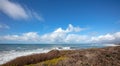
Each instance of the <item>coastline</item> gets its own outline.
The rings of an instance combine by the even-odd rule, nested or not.
[[[0,44],[0,64],[3,64],[14,59],[18,57],[25,56],[33,54],[46,53],[52,50],[72,50],[90,48],[97,48],[109,46],[116,46],[112,44],[106,45],[108,44],[102,44],[104,45],[100,44],[102,45],[98,44],[100,45],[96,44]]]
[[[76,50],[53,50],[47,53],[34,54],[25,56],[17,57],[17,58],[10,61],[2,65],[3,66],[79,66],[79,65],[83,66],[87,65],[88,66],[92,65],[95,66],[93,65],[98,66],[119,66],[120,64],[120,46],[113,46],[113,47],[97,48],[84,49]]]

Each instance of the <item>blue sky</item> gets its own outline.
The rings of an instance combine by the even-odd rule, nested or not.
[[[26,42],[31,43],[33,42],[38,43],[76,43],[103,42],[108,42],[108,43],[112,42],[112,43],[116,42],[120,39],[119,34],[120,36],[120,3],[119,5],[120,1],[118,0],[35,0],[0,0],[0,43],[11,43],[9,42],[18,43],[22,43]],[[79,39],[75,41],[74,40],[74,39]],[[56,32],[57,30],[57,34]]]

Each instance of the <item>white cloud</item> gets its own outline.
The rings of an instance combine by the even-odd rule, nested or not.
[[[109,33],[104,35],[96,36],[91,36],[91,37],[88,35],[81,35],[77,33],[76,35],[76,32],[81,32],[79,31],[84,30],[84,28],[76,27],[75,27],[72,25],[70,23],[66,29],[62,29],[61,27],[52,32],[41,35],[40,35],[36,32],[32,32],[24,33],[20,35],[10,35],[0,36],[0,40],[5,41],[19,41],[24,42],[24,41],[28,42],[32,42],[45,43],[120,43],[120,32],[118,32],[111,34]]]
[[[71,33],[72,31],[72,33],[81,31],[82,29],[83,31],[83,28],[77,27],[75,27],[70,24],[69,23],[68,28],[65,29],[65,30],[61,28],[61,27],[57,29],[51,33],[42,35],[41,38],[44,42],[48,41],[46,42],[59,43],[70,43],[68,42],[70,38],[68,36],[72,35],[68,33]],[[77,36],[75,35],[74,35],[73,38]],[[81,37],[81,39],[82,39],[82,38]],[[68,41],[67,42],[67,40],[68,40]],[[75,41],[75,43],[76,43],[76,42]]]
[[[54,32],[57,32],[62,33],[60,32],[65,33],[74,32],[78,32],[82,30],[84,30],[84,29],[79,27],[75,27],[71,24],[69,24],[67,29],[65,30],[64,30],[61,28],[56,29]]]
[[[2,36],[1,35],[0,40],[4,40],[15,41],[36,41],[38,39],[39,35],[38,36],[37,32],[27,32],[29,33],[24,33],[21,35],[10,35]]]
[[[72,34],[71,33],[77,32],[83,30],[83,28],[77,27],[75,27],[70,24],[69,24],[68,28],[65,29],[65,30],[61,28],[59,28],[54,31],[53,32],[42,35],[40,35],[36,32],[32,32],[24,33],[21,35],[12,35],[0,36],[0,40],[4,40],[19,41],[32,41],[36,42],[51,43],[65,43],[74,42],[72,43],[81,42],[78,40],[84,40],[85,38],[85,36],[83,36]],[[72,40],[73,39],[75,40]]]
[[[29,17],[26,11],[25,10],[20,4],[11,2],[10,0],[0,0],[0,11],[1,11],[10,17],[14,18],[15,19],[24,18],[25,19]]]
[[[91,37],[91,42],[102,43],[120,43],[119,39],[120,41],[120,32],[115,32],[117,33],[110,34],[102,35],[95,37]]]
[[[39,14],[34,11],[32,11],[29,9],[28,8],[26,9],[21,5],[18,3],[13,2],[9,0],[0,0],[0,11],[7,15],[8,16],[14,19],[25,19],[32,18],[36,19],[40,21],[44,21],[43,17],[39,15]]]
[[[32,12],[31,15],[35,17],[34,18],[40,21],[44,21],[43,22],[45,21],[44,18],[37,13],[36,12]]]
[[[87,42],[85,41],[89,38],[85,35],[81,35],[73,34],[68,34],[64,41],[66,42],[64,43],[80,43]]]
[[[9,29],[10,27],[8,25],[4,24],[0,24],[0,29]]]

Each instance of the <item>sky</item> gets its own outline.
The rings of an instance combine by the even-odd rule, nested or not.
[[[0,43],[59,43],[57,44],[66,43],[111,43],[120,43],[120,0],[0,0]]]

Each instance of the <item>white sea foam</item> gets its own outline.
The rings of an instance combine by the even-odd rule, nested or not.
[[[66,50],[70,50],[72,48],[70,47],[62,47],[62,49]]]
[[[118,46],[120,45],[112,44],[104,44],[104,46]]]
[[[36,49],[37,50],[33,50],[19,51],[12,50],[10,51],[5,51],[0,53],[0,64],[6,63],[7,62],[11,60],[16,58],[17,57],[28,55],[38,53],[44,53],[50,51],[50,50]]]
[[[72,48],[70,47],[54,47],[51,49],[62,50],[70,50]]]

